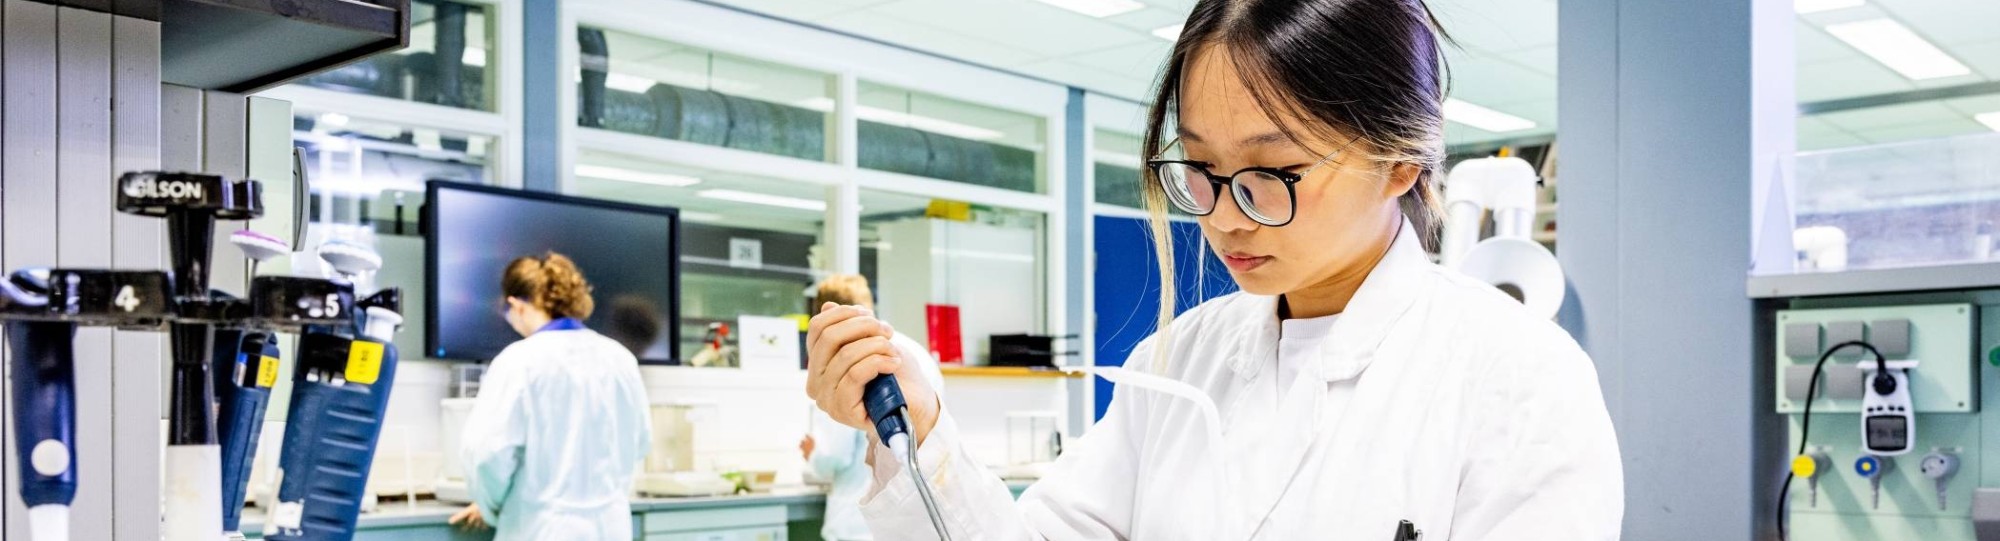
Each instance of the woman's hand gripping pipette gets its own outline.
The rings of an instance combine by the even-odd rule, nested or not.
[[[894,383],[905,401],[912,446],[920,445],[936,422],[939,406],[936,393],[918,370],[918,364],[901,359],[891,341],[895,331],[866,308],[829,303],[810,322],[807,336],[808,370],[807,394],[836,421],[869,433],[873,441],[881,442],[877,424],[864,404],[865,396],[879,396],[877,392],[868,392],[870,383],[882,378]]]
[[[897,353],[894,329],[866,308],[825,303],[810,321],[807,342],[808,355],[808,392],[819,406],[837,421],[863,430],[877,446],[887,445],[891,456],[903,460],[939,539],[950,541],[952,537],[915,453],[936,424],[940,408],[935,390],[916,369],[920,364]],[[868,453],[868,464],[876,468],[875,453]]]

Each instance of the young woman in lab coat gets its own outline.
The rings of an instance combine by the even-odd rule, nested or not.
[[[502,280],[507,323],[525,338],[507,347],[490,364],[463,432],[460,453],[468,471],[468,488],[474,503],[449,521],[468,528],[497,527],[496,540],[627,541],[633,539],[629,497],[637,468],[652,444],[648,397],[633,354],[616,341],[585,328],[582,322],[593,310],[590,286],[575,265],[565,256],[551,252],[541,257],[522,257],[508,264]]]
[[[810,425],[810,433],[799,443],[802,454],[815,476],[830,482],[820,536],[827,541],[868,541],[874,539],[862,514],[859,504],[869,488],[870,470],[866,463],[869,439],[861,430],[838,423],[822,412],[817,412]],[[873,309],[873,296],[865,277],[853,274],[838,274],[826,278],[817,285],[813,307],[817,309],[830,303]],[[919,366],[919,371],[933,391],[941,391],[943,383],[940,369],[921,344],[904,335],[894,335],[891,343],[899,348],[900,358],[910,359]]]
[[[911,407],[921,476],[933,489],[941,521],[954,539],[1344,539],[1394,540],[1406,520],[1428,540],[1607,540],[1619,537],[1623,508],[1621,462],[1592,362],[1565,332],[1489,286],[1432,264],[1425,253],[1435,241],[1444,108],[1439,29],[1417,0],[1202,0],[1197,2],[1165,67],[1144,145],[1150,165],[1146,194],[1154,215],[1156,243],[1165,243],[1164,203],[1196,215],[1208,246],[1226,264],[1242,292],[1205,302],[1168,323],[1131,353],[1127,367],[1162,378],[1124,377],[1108,411],[1019,501],[968,452],[953,418],[882,337],[891,330],[864,309],[843,306],[815,316],[809,329],[809,393],[832,417],[857,428],[869,425],[860,405],[861,386],[879,374],[895,373]],[[877,445],[870,457],[875,479],[862,508],[879,540],[936,537],[905,460]]]

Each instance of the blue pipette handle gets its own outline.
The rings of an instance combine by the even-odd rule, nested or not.
[[[864,410],[868,415],[881,442],[888,442],[891,437],[897,434],[909,434],[909,429],[900,413],[907,404],[894,375],[885,374],[876,377],[864,386],[863,395]]]
[[[218,354],[214,370],[226,375],[227,381],[217,387],[220,404],[219,418],[222,461],[223,529],[227,532],[238,532],[269,399],[277,368],[279,352],[273,335],[256,332],[243,334],[240,339],[217,344]],[[225,333],[217,332],[217,340],[221,341]]]
[[[280,511],[297,513],[297,527],[280,526],[277,533],[267,538],[277,541],[345,541],[353,539],[369,472],[379,438],[398,359],[396,347],[383,337],[348,338],[323,331],[302,335],[293,384],[291,414],[285,430],[281,466],[286,473],[279,489]],[[295,510],[285,509],[296,502]]]
[[[68,322],[10,321],[5,324],[12,356],[12,403],[16,457],[20,466],[20,492],[24,505],[31,507],[52,504],[69,505],[76,491],[74,363],[73,340],[78,324]]]

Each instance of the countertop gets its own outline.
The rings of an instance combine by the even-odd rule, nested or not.
[[[774,505],[813,509],[807,516],[817,518],[817,510],[824,507],[825,495],[823,488],[813,486],[776,487],[770,493],[755,493],[726,496],[671,498],[635,498],[631,503],[633,514],[640,514],[667,511],[687,511],[720,508]],[[356,522],[360,530],[372,530],[435,526],[445,524],[450,516],[463,509],[465,505],[429,500],[424,500],[411,504],[403,502],[385,502],[372,512],[362,514]],[[241,529],[246,532],[260,532],[265,514],[261,509],[246,510]],[[1005,482],[1017,497],[1032,481],[1010,479]]]
[[[674,498],[635,498],[630,502],[634,514],[655,512],[766,505],[801,505],[824,506],[824,491],[815,487],[781,487],[770,493],[756,493],[727,496]],[[385,529],[445,524],[450,516],[464,509],[466,505],[430,500],[424,500],[411,504],[403,502],[384,502],[373,512],[361,514],[357,522],[359,529]],[[247,510],[241,526],[245,532],[261,532],[264,513],[260,510]]]

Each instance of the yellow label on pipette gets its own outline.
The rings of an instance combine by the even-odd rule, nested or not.
[[[350,353],[345,373],[346,382],[365,384],[372,384],[378,380],[384,353],[384,344],[358,340],[351,343]]]
[[[259,356],[260,360],[259,362],[256,383],[258,387],[268,388],[274,386],[278,376],[279,364],[279,360],[273,357],[267,356]]]

